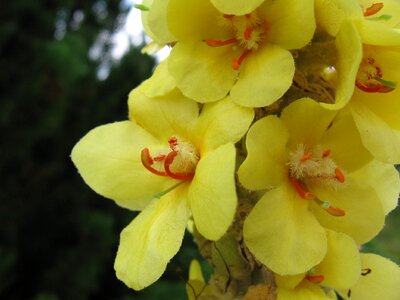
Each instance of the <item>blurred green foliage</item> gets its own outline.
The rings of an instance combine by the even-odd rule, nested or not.
[[[0,299],[56,300],[61,299],[149,299],[185,299],[185,285],[190,259],[199,258],[197,250],[188,234],[185,238],[183,248],[168,266],[162,280],[139,293],[132,291],[116,279],[113,264],[120,232],[133,218],[136,214],[120,208],[111,201],[100,197],[84,184],[70,160],[69,155],[74,144],[91,129],[99,125],[128,118],[126,102],[129,91],[150,75],[155,60],[141,54],[138,49],[133,48],[118,62],[113,62],[110,56],[110,39],[103,40],[100,49],[99,59],[89,60],[89,50],[104,32],[108,37],[120,27],[127,12],[122,1],[43,0],[39,1],[13,0],[0,3],[0,131],[2,138],[0,153],[1,194],[0,213]],[[397,209],[387,221],[388,226],[374,242],[368,244],[364,249],[384,254],[399,263],[400,243],[397,231],[400,225],[400,213]],[[100,82],[96,74],[103,62],[112,63],[109,76]]]

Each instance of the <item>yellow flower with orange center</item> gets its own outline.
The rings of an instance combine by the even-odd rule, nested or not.
[[[160,40],[167,40],[174,45],[171,53],[167,60],[169,72],[184,95],[199,102],[206,103],[221,99],[229,93],[233,101],[246,107],[260,107],[269,105],[280,98],[291,85],[295,69],[294,60],[289,50],[298,49],[306,45],[312,38],[315,28],[313,0],[296,1],[292,0],[257,0],[247,1],[189,0],[154,0],[148,12],[144,12],[149,30]]]
[[[233,220],[237,201],[234,175],[235,171],[236,153],[234,145],[246,132],[254,116],[253,110],[236,105],[228,97],[218,102],[205,105],[199,114],[199,107],[197,103],[184,97],[176,89],[161,97],[150,98],[143,95],[143,86],[131,92],[129,100],[130,114],[130,121],[118,122],[97,127],[88,133],[72,150],[72,159],[86,183],[100,194],[115,201],[120,205],[135,210],[143,210],[122,232],[115,264],[116,275],[130,287],[137,290],[144,288],[158,279],[164,271],[168,262],[179,250],[188,221],[192,214],[197,231],[210,240],[218,240],[226,231]]]
[[[319,104],[309,99],[300,99],[286,107],[279,118],[275,116],[268,116],[254,123],[247,134],[246,147],[248,154],[238,172],[240,183],[249,190],[267,190],[252,210],[245,221],[243,231],[245,243],[254,256],[274,272],[283,275],[296,274],[305,272],[321,261],[326,253],[326,234],[323,227],[347,234],[361,244],[373,238],[382,227],[385,213],[395,207],[400,186],[398,174],[381,163],[372,164],[370,155],[363,146],[351,116],[345,114],[337,119],[335,111],[325,109]],[[385,186],[382,179],[373,174],[391,173],[390,180],[396,182],[394,192],[386,193],[376,186]],[[364,177],[357,172],[362,166]]]

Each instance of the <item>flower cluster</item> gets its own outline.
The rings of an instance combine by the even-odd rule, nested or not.
[[[361,0],[143,0],[143,27],[153,40],[151,48],[167,45],[173,48],[168,58],[157,66],[153,75],[129,94],[129,120],[100,126],[89,132],[72,150],[72,159],[86,183],[98,193],[129,209],[142,211],[122,232],[115,264],[116,276],[130,287],[139,290],[155,282],[163,273],[169,261],[179,250],[188,222],[193,224],[190,230],[200,245],[211,245],[207,257],[215,268],[214,278],[228,276],[224,288],[218,290],[218,279],[205,283],[197,263],[188,284],[189,299],[224,299],[337,299],[337,294],[346,299],[400,299],[400,269],[394,263],[377,255],[360,253],[359,248],[378,234],[384,225],[385,216],[396,207],[400,190],[400,177],[393,164],[400,164],[400,93],[396,83],[400,80],[400,3],[396,0],[369,1]],[[231,264],[223,263],[229,272],[219,270],[220,261],[225,255]]]

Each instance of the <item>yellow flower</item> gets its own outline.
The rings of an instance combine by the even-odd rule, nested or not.
[[[363,144],[377,159],[389,163],[400,163],[400,119],[398,113],[400,106],[397,84],[400,80],[398,69],[400,65],[400,28],[400,2],[391,0],[385,0],[380,2],[366,1],[337,1],[317,0],[316,13],[318,22],[327,32],[336,37],[337,61],[338,82],[334,104],[325,104],[325,107],[332,109],[341,109],[348,103],[356,125],[359,130]],[[354,90],[354,81],[357,88]],[[335,21],[334,16],[339,16]],[[326,5],[328,1],[331,5]]]
[[[183,97],[176,89],[162,97],[147,98],[139,88],[131,92],[129,99],[130,117],[131,121],[118,122],[98,127],[89,132],[73,149],[72,158],[80,173],[88,185],[100,194],[115,201],[120,205],[135,210],[144,210],[121,232],[121,239],[115,263],[117,277],[136,290],[144,288],[159,278],[164,271],[168,262],[177,252],[181,244],[185,228],[191,213],[198,231],[207,239],[216,240],[222,236],[231,224],[235,212],[237,199],[234,178],[236,155],[234,144],[244,135],[254,116],[253,110],[241,107],[233,103],[228,97],[218,102],[203,106],[200,115],[198,103]]]
[[[357,245],[352,239],[344,234],[328,230],[327,233],[327,253],[321,263],[314,267],[306,273],[290,276],[282,276],[276,275],[275,278],[277,286],[277,300],[283,300],[302,299],[306,300],[331,299],[337,290],[345,290],[354,286],[359,279],[361,272],[361,260]]]
[[[334,120],[335,111],[323,109],[321,105],[309,99],[302,99],[296,101],[283,110],[281,117],[269,116],[254,123],[247,134],[246,146],[249,154],[238,170],[239,180],[245,188],[252,190],[268,190],[251,211],[244,224],[244,241],[256,258],[276,273],[283,275],[302,273],[319,263],[326,253],[326,235],[323,227],[347,234],[353,238],[360,244],[366,242],[376,235],[383,226],[384,218],[383,203],[388,202],[387,206],[390,210],[396,201],[393,193],[386,193],[380,189],[374,189],[373,186],[382,184],[385,179],[374,176],[375,168],[380,169],[382,164],[372,165],[363,172],[373,172],[363,176],[354,176],[353,173],[372,159],[362,145],[360,138],[351,117],[348,114]],[[399,181],[398,175],[392,180]]]
[[[400,282],[400,267],[388,259],[375,254],[371,254],[361,254],[362,268],[362,272],[358,281],[354,286],[347,290],[341,290],[340,295],[346,300],[373,300],[377,299],[394,300],[400,299],[400,290],[399,286]]]
[[[148,14],[148,25],[152,33],[163,39],[168,39],[174,46],[168,59],[168,69],[182,93],[190,98],[203,103],[219,100],[230,93],[233,101],[246,107],[260,107],[269,105],[281,97],[291,85],[295,68],[293,58],[289,50],[298,49],[306,45],[312,38],[315,28],[313,0],[250,0],[243,1],[199,0],[154,0]],[[168,38],[171,32],[174,37]]]

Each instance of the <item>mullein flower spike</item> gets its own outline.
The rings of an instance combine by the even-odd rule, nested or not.
[[[400,2],[396,0],[184,0],[143,0],[136,8],[141,10],[144,30],[153,41],[142,50],[150,54],[166,45],[172,48],[170,55],[155,68],[153,75],[129,94],[129,120],[103,125],[92,130],[78,142],[72,151],[72,159],[83,179],[93,190],[125,208],[142,212],[122,231],[114,267],[118,278],[131,288],[140,290],[158,280],[181,245],[185,229],[189,228],[203,255],[215,269],[208,281],[202,276],[199,262],[192,262],[186,288],[189,299],[269,299],[287,300],[338,299],[338,295],[348,300],[399,299],[400,270],[397,265],[377,255],[360,253],[359,249],[382,229],[386,215],[396,208],[400,189],[400,176],[394,165],[400,163],[400,24]]]

